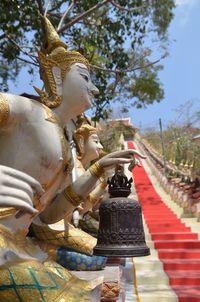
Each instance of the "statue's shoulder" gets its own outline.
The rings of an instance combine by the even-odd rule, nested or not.
[[[0,127],[4,127],[7,123],[9,119],[10,113],[10,108],[8,100],[5,94],[0,94]]]
[[[21,113],[26,111],[30,109],[41,107],[41,108],[43,107],[41,103],[40,102],[30,98],[19,95],[17,95],[6,93],[0,93],[0,101],[1,99],[3,100],[9,104],[10,108],[13,107],[14,107],[16,111],[21,112]]]
[[[0,127],[4,127],[10,121],[12,123],[20,119],[22,121],[23,119],[27,120],[28,119],[32,116],[38,113],[43,111],[43,105],[39,102],[35,100],[22,96],[5,93],[0,93]]]
[[[79,170],[81,174],[85,172],[85,170],[81,161],[77,158],[76,161],[76,168],[79,169]]]

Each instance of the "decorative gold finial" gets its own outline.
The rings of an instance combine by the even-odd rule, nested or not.
[[[67,45],[61,41],[55,29],[49,20],[45,17],[43,17],[44,25],[45,23],[46,39],[47,42],[46,47],[43,51],[39,52],[38,58],[40,66],[40,76],[44,83],[46,93],[35,87],[36,92],[40,95],[42,103],[51,108],[55,108],[55,107],[59,106],[62,100],[62,96],[57,94],[57,87],[54,74],[53,73],[53,67],[58,67],[61,72],[60,76],[62,81],[65,77],[66,73],[70,68],[72,64],[79,63],[85,64],[89,71],[89,63],[87,59],[82,55],[78,52],[74,51],[66,51]]]
[[[44,19],[45,31],[47,41],[46,49],[46,53],[49,54],[55,49],[59,47],[66,49],[67,47],[67,45],[61,41],[58,34],[55,29],[51,23],[46,17],[41,17]]]

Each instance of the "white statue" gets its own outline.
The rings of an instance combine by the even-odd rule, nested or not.
[[[73,135],[76,146],[77,152],[77,157],[75,165],[77,170],[77,174],[80,176],[88,169],[91,164],[91,162],[98,159],[103,148],[98,135],[98,130],[90,125],[83,121],[81,126],[76,130],[75,130]],[[96,183],[93,189],[90,193],[83,205],[83,208],[78,211],[82,214],[84,214],[92,208],[98,201],[104,192],[107,185],[105,174],[100,180],[100,181]]]
[[[48,272],[58,274],[53,267],[49,268],[40,262],[43,256],[42,252],[39,263],[37,260],[39,252],[34,253],[32,248],[28,249],[29,243],[25,239],[30,223],[38,214],[42,222],[49,223],[54,223],[71,213],[80,203],[84,201],[93,186],[101,176],[106,168],[119,163],[131,163],[135,154],[144,157],[135,150],[120,151],[109,154],[92,166],[76,181],[70,185],[72,165],[71,150],[63,129],[70,119],[80,114],[91,106],[91,97],[98,93],[98,89],[91,82],[88,62],[80,53],[65,51],[65,46],[60,40],[49,21],[45,19],[48,38],[48,46],[46,52],[39,55],[41,77],[45,84],[45,92],[37,90],[41,94],[42,104],[24,97],[8,94],[0,94],[0,206],[2,210],[0,216],[0,232],[3,239],[0,243],[0,270],[6,271],[5,262],[12,262],[12,266],[20,272],[20,264],[23,269],[27,268],[27,264],[14,262],[16,258],[30,260],[32,268],[37,269],[42,274],[43,270],[48,270]],[[70,280],[70,276],[66,271],[64,283],[63,278],[56,276],[59,280],[60,286],[56,295],[60,297],[62,291],[62,297],[69,299],[71,294],[69,287],[66,291],[66,281]],[[0,290],[0,301],[16,301],[7,299]],[[23,248],[16,239],[20,235],[20,242],[24,240]],[[0,287],[3,282],[3,275],[0,271]],[[52,301],[48,295],[45,301]],[[33,296],[28,301],[36,301]],[[25,271],[23,272],[26,279]]]

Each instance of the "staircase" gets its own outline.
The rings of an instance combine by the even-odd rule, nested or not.
[[[135,187],[138,199],[141,203],[145,222],[147,244],[151,247],[151,256],[134,259],[134,263],[128,265],[133,266],[136,271],[135,296],[132,301],[149,302],[200,302],[200,241],[197,234],[200,233],[200,224],[198,232],[194,232],[176,215],[176,211],[172,210],[168,200],[163,200],[153,186],[144,167],[134,169],[134,177]],[[128,148],[134,148],[133,143],[128,143]],[[138,290],[138,295],[136,294]]]

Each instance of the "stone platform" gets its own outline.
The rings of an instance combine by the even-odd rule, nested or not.
[[[107,265],[104,270],[98,271],[71,271],[72,274],[81,279],[90,281],[101,278],[103,283],[100,289],[96,291],[95,291],[91,302],[125,302],[125,291],[124,289],[122,272],[123,272],[122,266],[117,264],[121,261],[116,259],[116,263],[111,265]],[[124,263],[124,260],[120,262]]]

